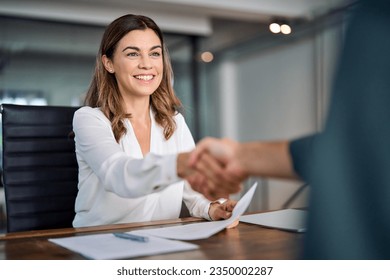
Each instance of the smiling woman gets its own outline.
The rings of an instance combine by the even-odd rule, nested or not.
[[[171,64],[161,31],[151,18],[138,15],[125,15],[113,21],[105,31],[96,60],[95,72],[85,100],[85,105],[75,113],[73,124],[74,128],[77,158],[79,166],[79,190],[75,205],[76,215],[73,223],[75,227],[179,218],[183,200],[192,215],[209,219],[220,219],[229,217],[236,202],[230,200],[222,206],[216,203],[212,203],[191,188],[183,179],[194,175],[200,182],[204,179],[187,165],[187,160],[191,151],[194,147],[194,141],[183,117],[177,110],[182,104],[175,94],[171,83],[173,76]]]
[[[86,104],[93,107],[99,106],[112,123],[114,134],[117,140],[122,136],[125,130],[121,120],[134,114],[135,104],[130,99],[139,101],[136,97],[138,90],[144,91],[144,95],[150,96],[151,107],[159,112],[156,118],[157,123],[164,127],[165,137],[169,138],[172,133],[174,124],[172,116],[182,104],[175,95],[171,83],[173,73],[167,50],[164,43],[162,33],[156,24],[149,18],[142,16],[127,15],[117,19],[110,24],[104,33],[96,63],[95,76],[86,97]],[[139,87],[134,91],[136,76],[142,76],[146,75],[158,76],[151,88]],[[116,104],[121,98],[127,106]],[[166,106],[159,104],[163,99]],[[149,107],[149,98],[142,98],[147,101]],[[151,53],[155,59],[149,59]]]
[[[119,41],[116,50],[110,58],[105,54],[102,55],[102,61],[105,69],[110,73],[115,76],[120,95],[123,100],[125,114],[131,116],[130,120],[141,148],[143,156],[148,153],[150,148],[150,131],[151,123],[149,113],[149,98],[158,88],[162,81],[163,71],[162,46],[159,38],[152,29],[146,29],[144,30],[135,30],[127,34]],[[180,100],[171,98],[166,100],[173,103],[176,106],[172,106],[172,113],[180,104]],[[171,114],[166,114],[166,110],[161,110],[169,119]]]
[[[116,52],[110,57],[103,53],[102,59],[105,69],[115,76],[119,90],[127,108],[125,109],[129,114],[133,113],[134,118],[137,107],[134,108],[134,103],[139,99],[144,100],[145,96],[149,97],[156,91],[162,81],[163,71],[163,59],[161,42],[159,38],[151,28],[144,30],[134,30],[126,35],[119,41]],[[180,107],[180,101],[176,100],[172,100],[173,104]]]

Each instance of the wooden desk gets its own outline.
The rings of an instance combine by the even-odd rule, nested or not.
[[[273,229],[269,229],[256,225],[241,223],[236,228],[224,230],[207,239],[191,241],[190,242],[201,246],[197,250],[150,256],[137,259],[171,260],[176,259],[187,259],[191,260],[212,259],[216,260],[241,259],[247,260],[262,259],[274,260],[279,259],[285,260],[292,259],[299,259],[302,246],[303,234],[287,232]],[[205,222],[197,218],[184,218],[180,219],[150,222],[79,228],[76,229],[72,228],[14,233],[0,235],[0,259],[13,260],[19,259],[24,260],[30,260],[35,259],[42,260],[85,259],[82,255],[68,250],[48,241],[48,238],[123,231],[129,231],[135,229],[157,227],[198,222]]]

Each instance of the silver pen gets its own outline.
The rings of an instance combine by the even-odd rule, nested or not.
[[[149,240],[149,238],[144,236],[135,235],[130,233],[120,232],[116,232],[118,233],[113,233],[114,236],[119,238],[133,240],[133,241],[144,242],[148,242]]]

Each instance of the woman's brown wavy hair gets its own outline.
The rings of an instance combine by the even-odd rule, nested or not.
[[[173,75],[172,68],[168,52],[164,42],[162,33],[160,29],[154,21],[146,16],[127,14],[116,19],[105,30],[96,59],[95,71],[91,83],[87,92],[84,104],[91,107],[99,107],[111,123],[112,128],[116,141],[119,142],[120,138],[126,133],[126,129],[124,125],[123,120],[131,117],[131,114],[126,113],[123,106],[123,100],[114,74],[110,73],[104,68],[102,60],[103,55],[112,60],[119,41],[127,34],[134,30],[139,30],[152,29],[160,39],[162,45],[163,63],[163,75],[161,83],[154,93],[150,97],[151,107],[155,114],[156,122],[163,127],[164,135],[166,139],[170,139],[176,128],[176,124],[174,120],[174,116],[182,105],[180,101],[176,96],[172,87]]]

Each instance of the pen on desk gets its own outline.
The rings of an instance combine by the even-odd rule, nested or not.
[[[148,242],[149,240],[149,238],[147,237],[131,234],[129,233],[119,232],[117,233],[113,233],[114,236],[119,238],[133,240],[133,241],[144,242]]]

